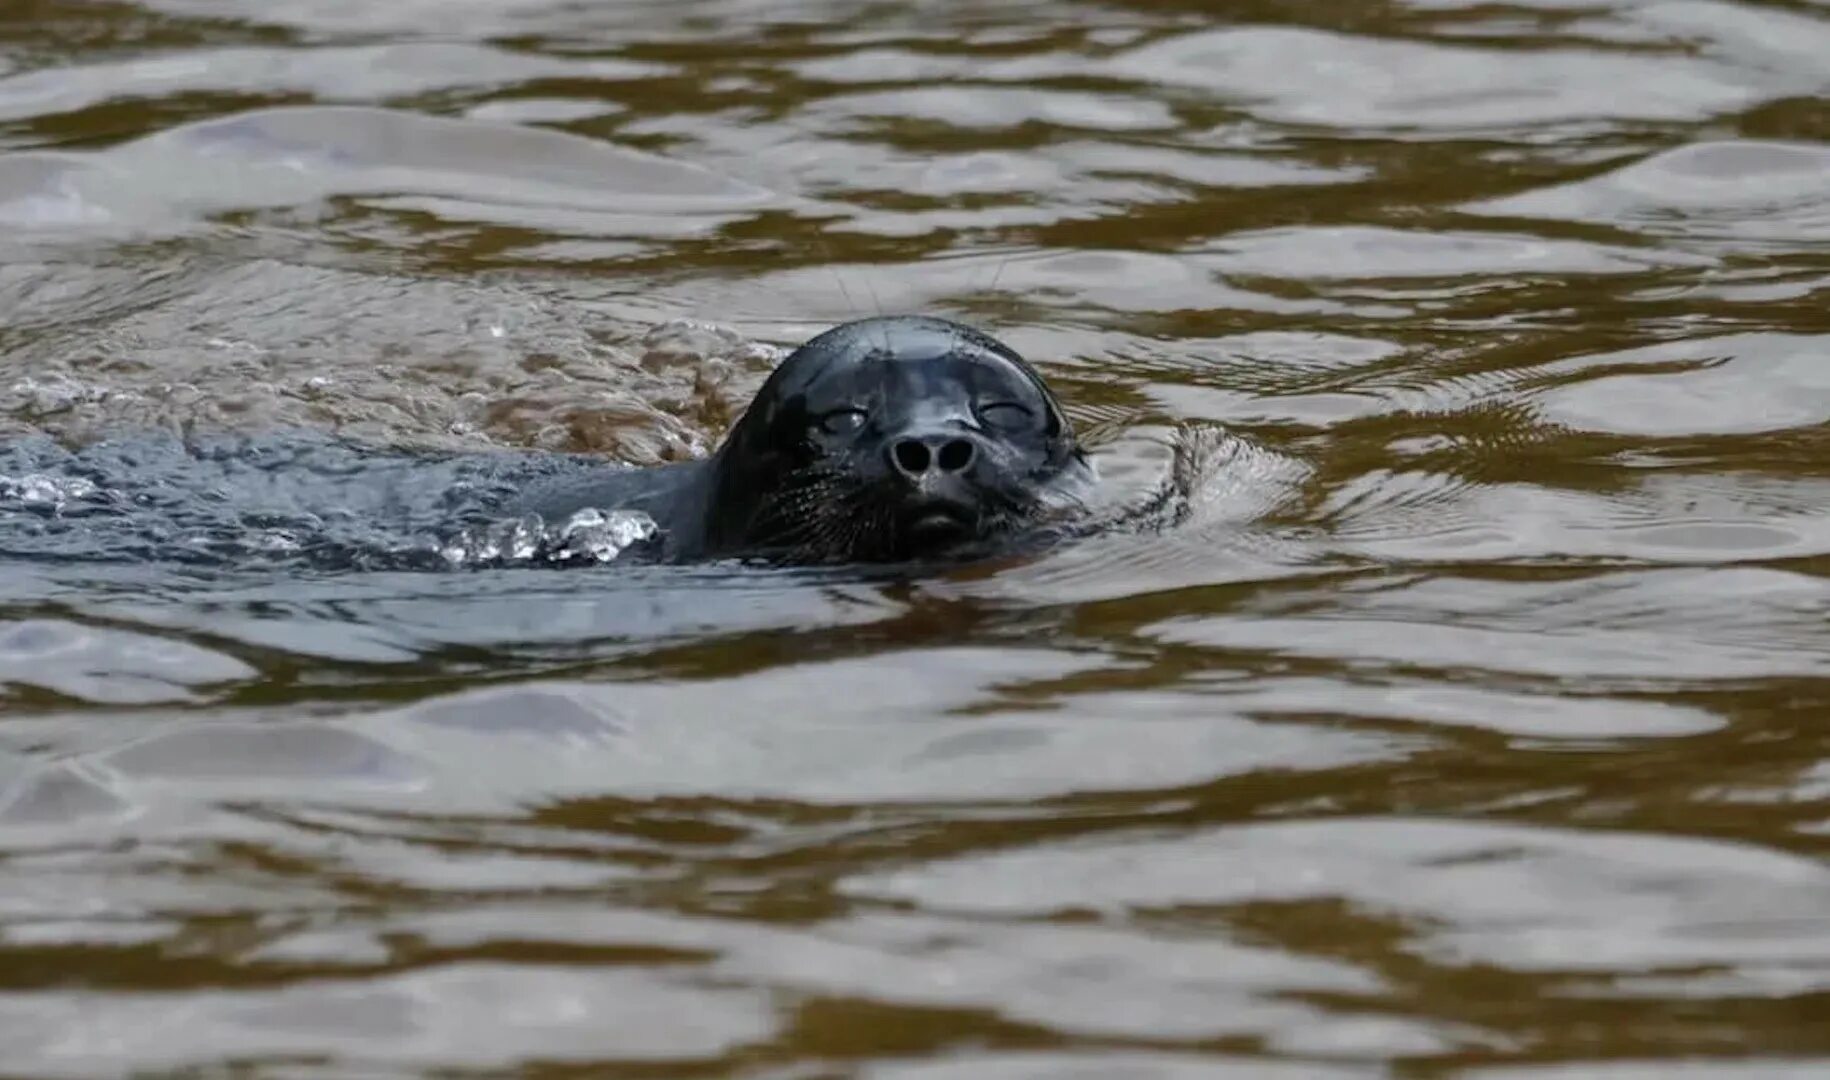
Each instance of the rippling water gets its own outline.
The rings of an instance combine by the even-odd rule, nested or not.
[[[417,0],[38,0],[0,8],[0,1073],[15,1075],[1040,1078],[1818,1076],[1830,1061],[1830,9],[1812,0],[1416,0],[1292,3]],[[1182,523],[912,582],[850,574],[493,558],[364,558],[410,544],[562,450],[642,465],[704,454],[785,348],[836,321],[881,310],[938,312],[984,324],[1040,363],[1092,438],[1111,497],[1173,489]]]

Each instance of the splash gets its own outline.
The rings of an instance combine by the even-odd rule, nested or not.
[[[584,508],[561,523],[549,525],[538,515],[495,521],[468,528],[446,542],[435,542],[438,555],[452,568],[489,566],[602,564],[613,562],[626,552],[659,536],[659,527],[648,515],[637,511]]]

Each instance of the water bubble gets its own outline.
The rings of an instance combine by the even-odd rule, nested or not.
[[[109,394],[105,388],[83,382],[61,373],[55,373],[44,378],[27,377],[13,382],[8,389],[11,400],[7,402],[7,407],[25,417],[39,418],[69,411],[81,405],[103,401]]]
[[[585,509],[576,512],[563,522],[549,525],[538,515],[491,522],[467,529],[436,546],[439,555],[452,567],[494,566],[520,564],[610,563],[632,546],[654,539],[660,530],[652,518],[640,511]]]
[[[23,507],[48,509],[54,512],[61,511],[68,502],[94,497],[101,490],[92,482],[82,477],[56,477],[35,473],[16,477],[0,475],[0,503],[15,502]]]
[[[573,514],[558,530],[557,544],[551,556],[558,561],[610,562],[631,546],[655,538],[659,528],[652,518],[638,511],[622,510],[607,512],[593,508],[585,508]]]
[[[256,532],[250,536],[250,546],[254,551],[270,553],[288,553],[300,551],[303,547],[302,540],[290,531],[282,529],[269,529]]]

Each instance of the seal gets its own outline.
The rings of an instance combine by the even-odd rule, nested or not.
[[[984,557],[1061,531],[1083,511],[1094,473],[1061,408],[1038,372],[1009,346],[969,326],[930,316],[868,318],[833,327],[797,348],[769,377],[716,452],[703,460],[644,469],[588,469],[526,491],[511,505],[514,512],[558,522],[585,508],[643,511],[659,525],[659,558],[679,562],[735,557],[785,564],[914,562]]]

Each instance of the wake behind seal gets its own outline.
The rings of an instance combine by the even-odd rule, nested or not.
[[[523,493],[509,509],[556,523],[586,508],[643,511],[659,525],[661,559],[682,562],[737,557],[787,564],[880,563],[968,559],[998,553],[1076,518],[1094,474],[1057,401],[1035,369],[1005,344],[969,326],[934,317],[898,316],[859,320],[834,327],[797,348],[770,376],[716,452],[700,461],[643,469],[594,468],[557,478]]]

